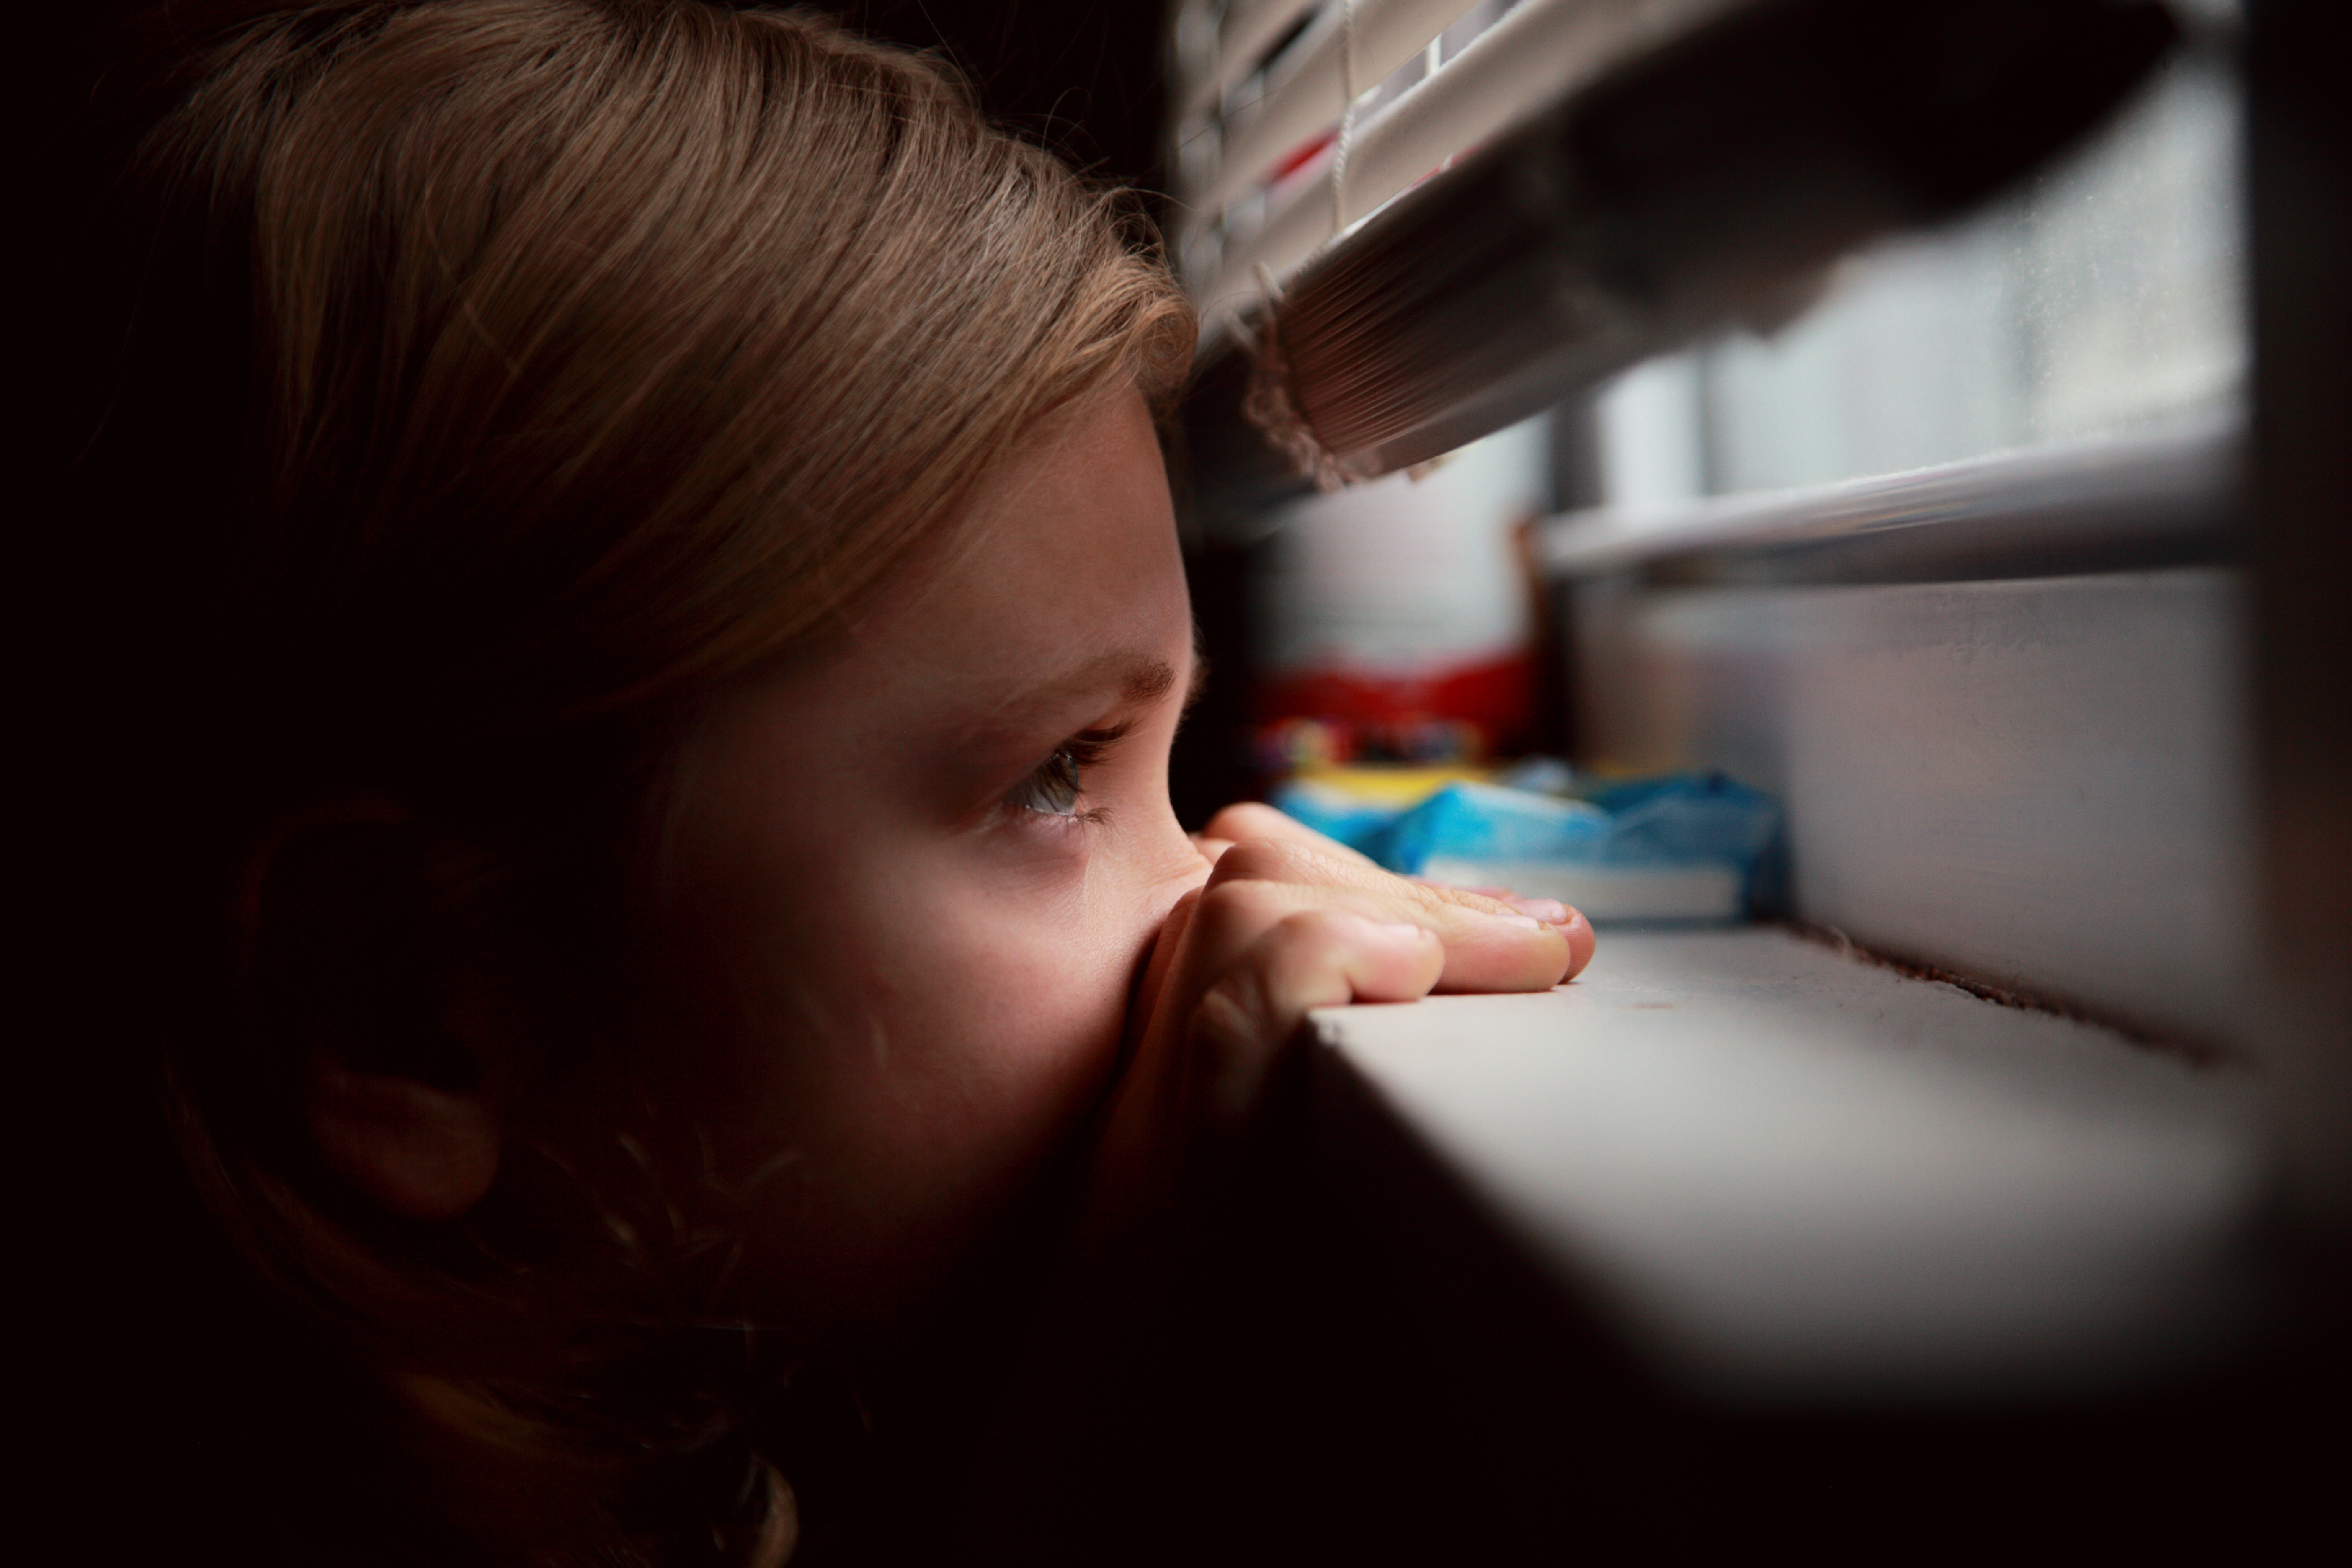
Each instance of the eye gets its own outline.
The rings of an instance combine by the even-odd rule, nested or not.
[[[1086,773],[1102,761],[1117,742],[1128,733],[1129,726],[1124,723],[1108,728],[1085,731],[1068,739],[1005,795],[1007,805],[1049,816],[1100,821],[1105,817],[1102,809],[1081,811]]]
[[[1077,807],[1083,793],[1083,772],[1086,762],[1066,746],[1049,756],[1007,795],[1008,805],[1044,815],[1068,817],[1079,815]]]

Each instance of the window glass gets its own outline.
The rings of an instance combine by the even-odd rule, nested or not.
[[[1901,237],[1847,258],[1824,279],[1821,295],[1772,331],[1740,330],[1635,367],[1601,389],[1596,406],[1603,500],[1639,511],[1706,495],[1771,490],[1911,469],[2037,444],[2220,416],[2242,400],[2247,370],[2237,89],[2230,61],[2231,5],[2176,5],[2193,39],[2154,84],[2084,147],[1973,217],[1937,232]]]

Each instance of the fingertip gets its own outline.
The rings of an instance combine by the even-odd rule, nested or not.
[[[1571,908],[1567,910],[1567,919],[1559,927],[1568,942],[1570,957],[1563,981],[1572,980],[1590,964],[1597,951],[1597,933],[1580,911]]]
[[[1457,993],[1532,992],[1549,989],[1565,980],[1575,957],[1569,932],[1562,927],[1508,909],[1485,910],[1456,903],[1457,913],[1444,931],[1445,962],[1438,990]]]

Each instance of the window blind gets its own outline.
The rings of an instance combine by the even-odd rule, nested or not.
[[[1180,55],[1179,248],[1196,302],[1212,319],[1255,297],[1259,268],[1281,280],[1326,241],[1410,185],[1623,58],[1747,0],[1245,0],[1218,11],[1216,0],[1192,0],[1178,26],[1202,41]]]
[[[1255,95],[1233,104],[1215,122],[1215,154],[1202,204],[1222,208],[1253,187],[1263,184],[1300,153],[1349,130],[1349,110],[1361,99],[1370,97],[1399,68],[1416,62],[1427,70],[1427,48],[1473,5],[1469,0],[1336,0],[1318,9],[1297,40],[1265,67]]]
[[[1510,7],[1406,0],[1233,5],[1191,0],[1180,18],[1180,265],[1203,316],[1202,369],[1187,406],[1198,493],[1208,507],[1261,505],[1307,476],[1328,488],[1426,461],[1724,321],[1779,309],[1843,252],[1879,235],[1953,216],[2045,160],[2118,104],[2179,37],[2159,0],[1523,0]]]

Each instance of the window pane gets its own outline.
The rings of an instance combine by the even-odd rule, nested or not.
[[[2239,403],[2246,372],[2236,86],[2221,36],[2200,29],[2199,41],[2092,143],[1971,219],[1940,232],[1903,237],[1850,258],[1828,277],[1821,297],[1771,332],[1740,331],[1635,368],[1602,390],[1598,407],[1604,499],[1616,505],[1647,510],[1693,497],[1806,486],[1915,468],[2041,443],[2212,416]]]

